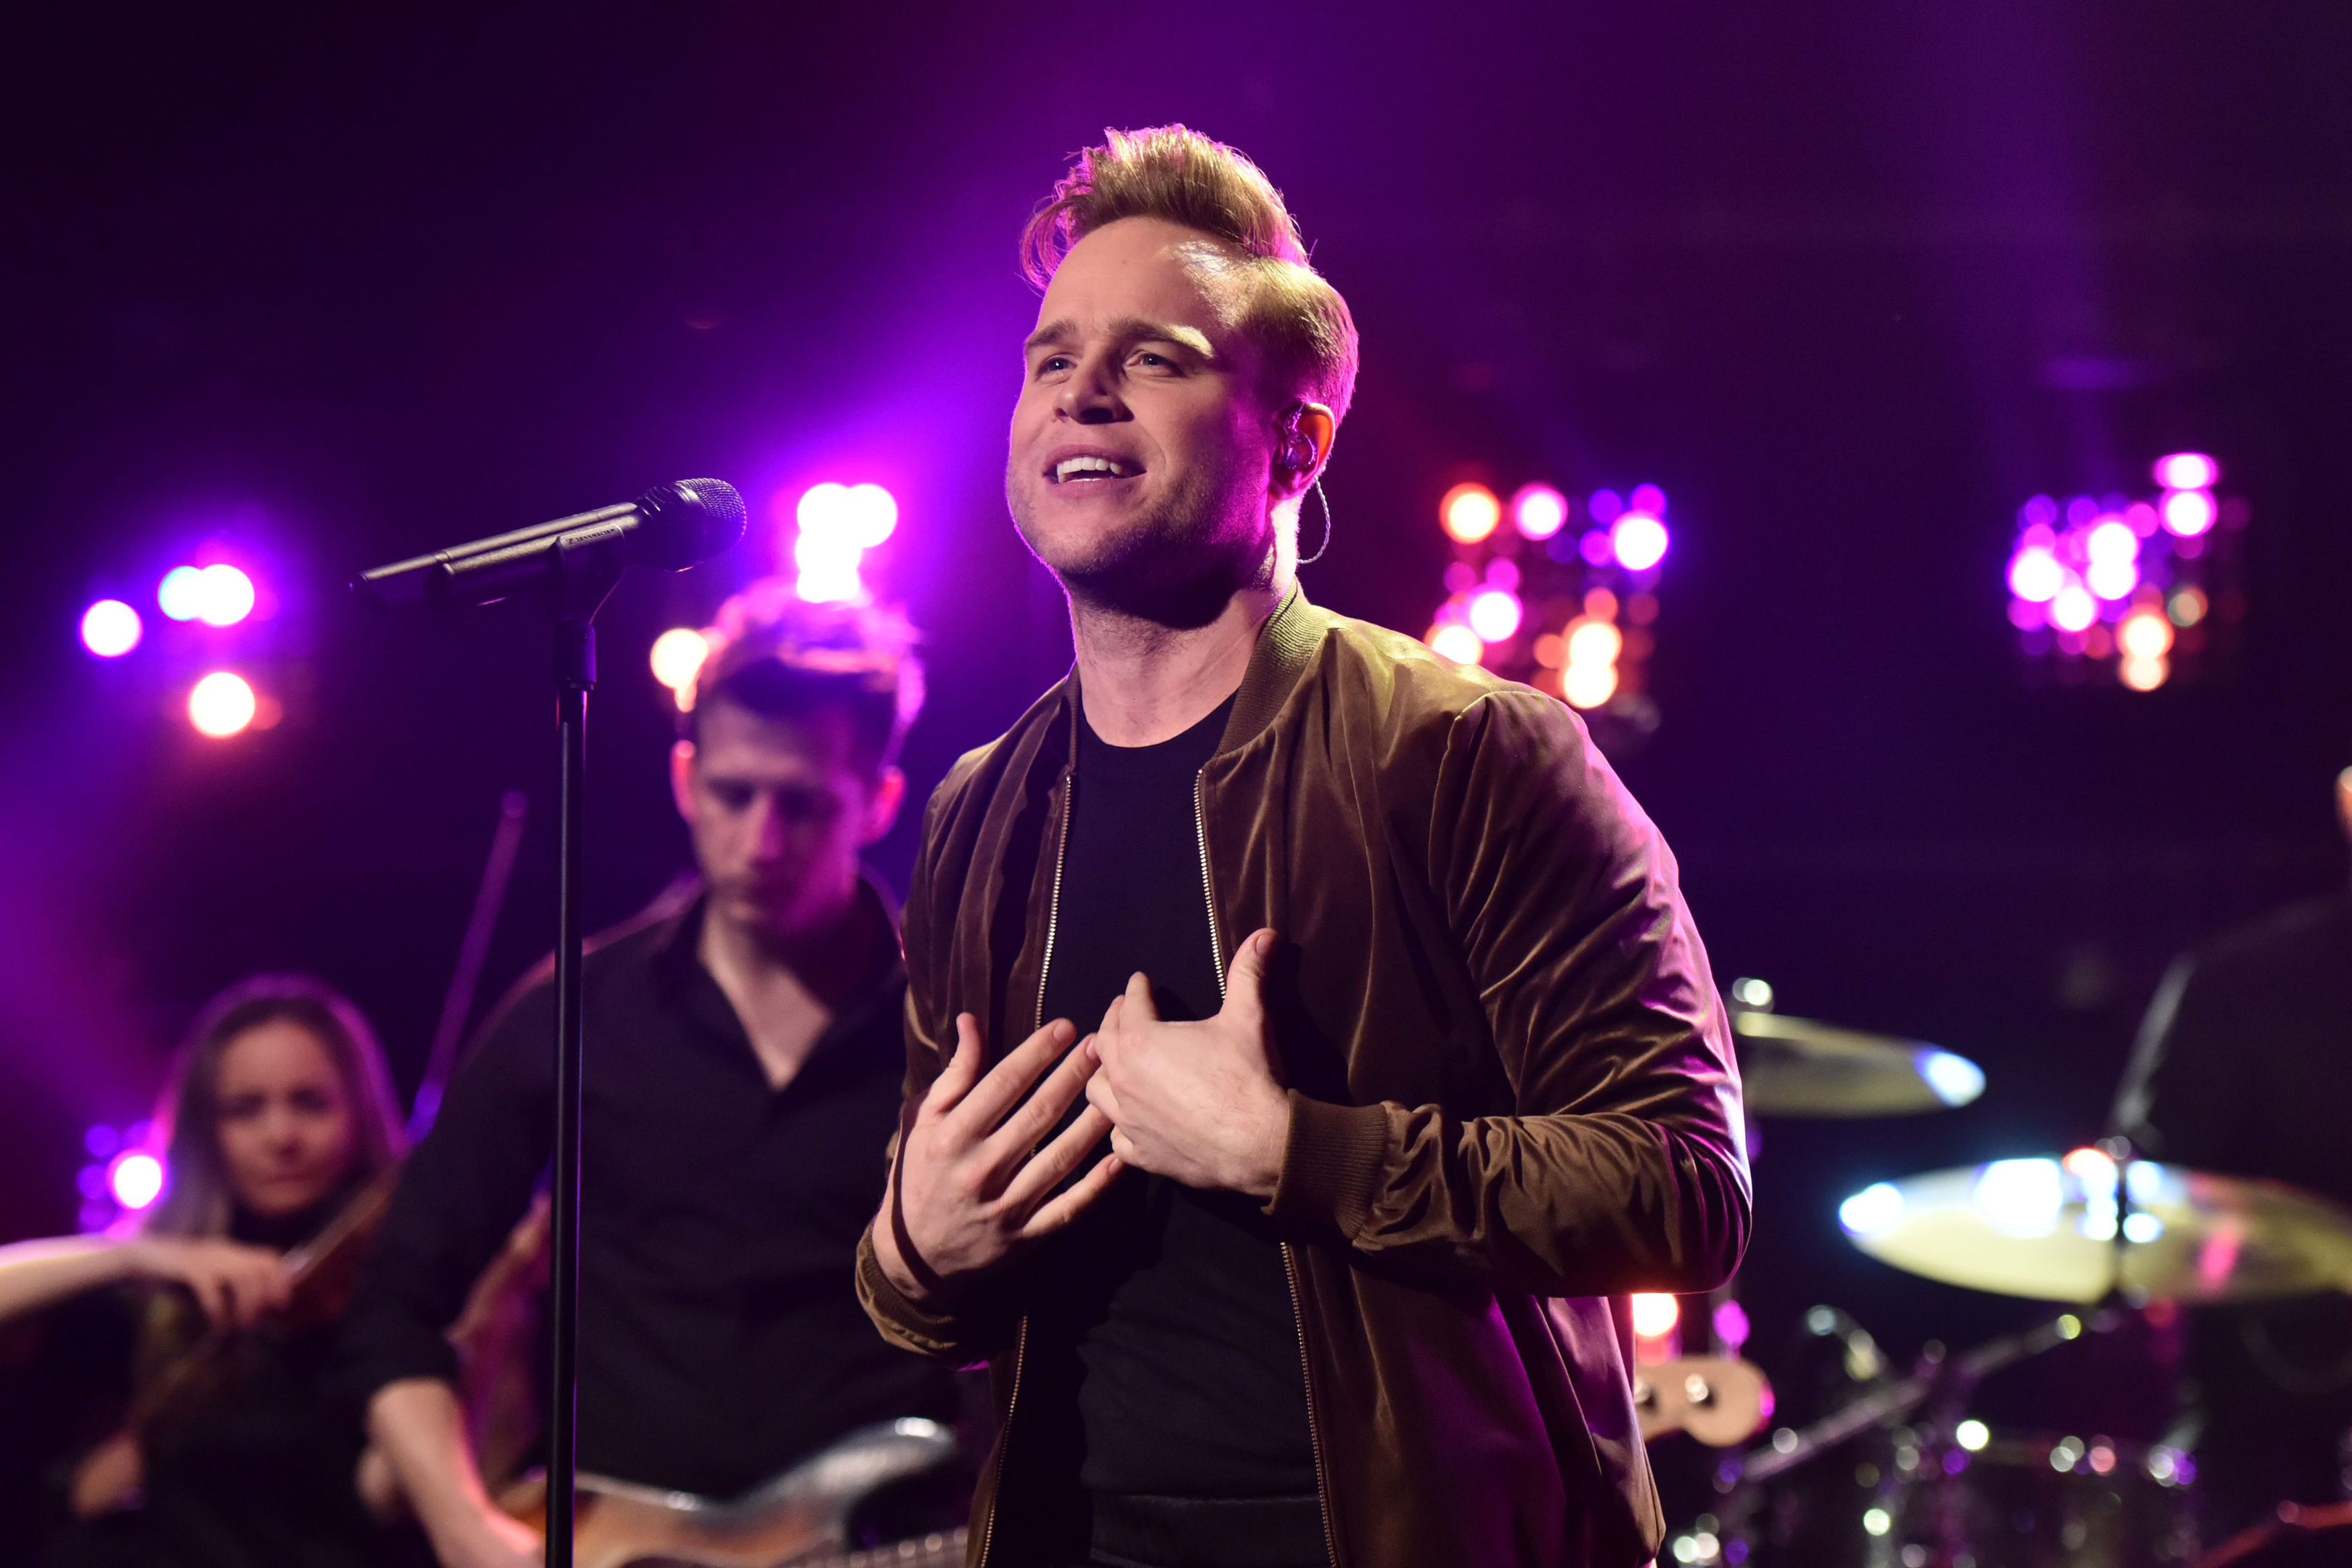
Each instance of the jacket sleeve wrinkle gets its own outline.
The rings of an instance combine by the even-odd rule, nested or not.
[[[1664,843],[1565,709],[1538,694],[1503,690],[1485,696],[1454,720],[1435,777],[1428,856],[1431,881],[1467,967],[1514,1098],[1509,1114],[1464,1116],[1439,1105],[1332,1106],[1293,1097],[1292,1126],[1275,1214],[1333,1224],[1357,1253],[1453,1282],[1560,1296],[1713,1289],[1736,1268],[1749,1226],[1750,1195],[1727,1024]]]
[[[908,984],[905,1010],[906,1069],[900,1132],[891,1145],[894,1170],[916,1110],[943,1069],[955,1046],[953,1016],[933,1017],[942,993],[941,963],[945,932],[935,928],[954,919],[952,908],[942,912],[933,893],[942,821],[956,774],[951,773],[927,808],[920,849],[910,885],[903,938]],[[896,1289],[878,1264],[870,1225],[858,1247],[856,1279],[860,1302],[885,1339],[910,1352],[961,1366],[983,1360],[1010,1345],[1012,1323],[985,1292],[992,1280],[953,1310],[913,1303]]]

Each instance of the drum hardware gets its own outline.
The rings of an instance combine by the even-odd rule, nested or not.
[[[1758,979],[1740,979],[1727,992],[1747,1110],[1751,1116],[1850,1119],[1916,1114],[1968,1105],[1983,1092],[1986,1076],[1973,1061],[1924,1042],[1854,1030],[1774,1013],[1771,987]]]

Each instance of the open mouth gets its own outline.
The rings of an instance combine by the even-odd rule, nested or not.
[[[1089,455],[1065,458],[1054,464],[1048,474],[1051,482],[1055,484],[1086,483],[1138,477],[1144,471],[1140,465],[1130,460]]]

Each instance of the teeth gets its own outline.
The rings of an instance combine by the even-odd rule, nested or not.
[[[1057,464],[1054,475],[1056,483],[1066,482],[1075,476],[1128,477],[1130,470],[1127,465],[1109,458],[1087,456],[1067,458]]]

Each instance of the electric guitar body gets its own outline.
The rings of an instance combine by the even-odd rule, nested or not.
[[[1635,1399],[1643,1436],[1646,1442],[1675,1430],[1688,1431],[1699,1443],[1717,1447],[1733,1447],[1748,1440],[1763,1424],[1773,1409],[1772,1391],[1761,1370],[1742,1360],[1721,1357],[1691,1357],[1636,1366]]]
[[[578,1513],[574,1544],[574,1568],[950,1568],[965,1561],[965,1532],[961,1529],[881,1546],[854,1548],[848,1538],[853,1511],[883,1487],[935,1470],[953,1458],[956,1444],[948,1428],[929,1420],[905,1419],[861,1429],[743,1496],[727,1502],[582,1473],[578,1479]],[[500,1498],[507,1511],[544,1531],[545,1479],[534,1475]]]

